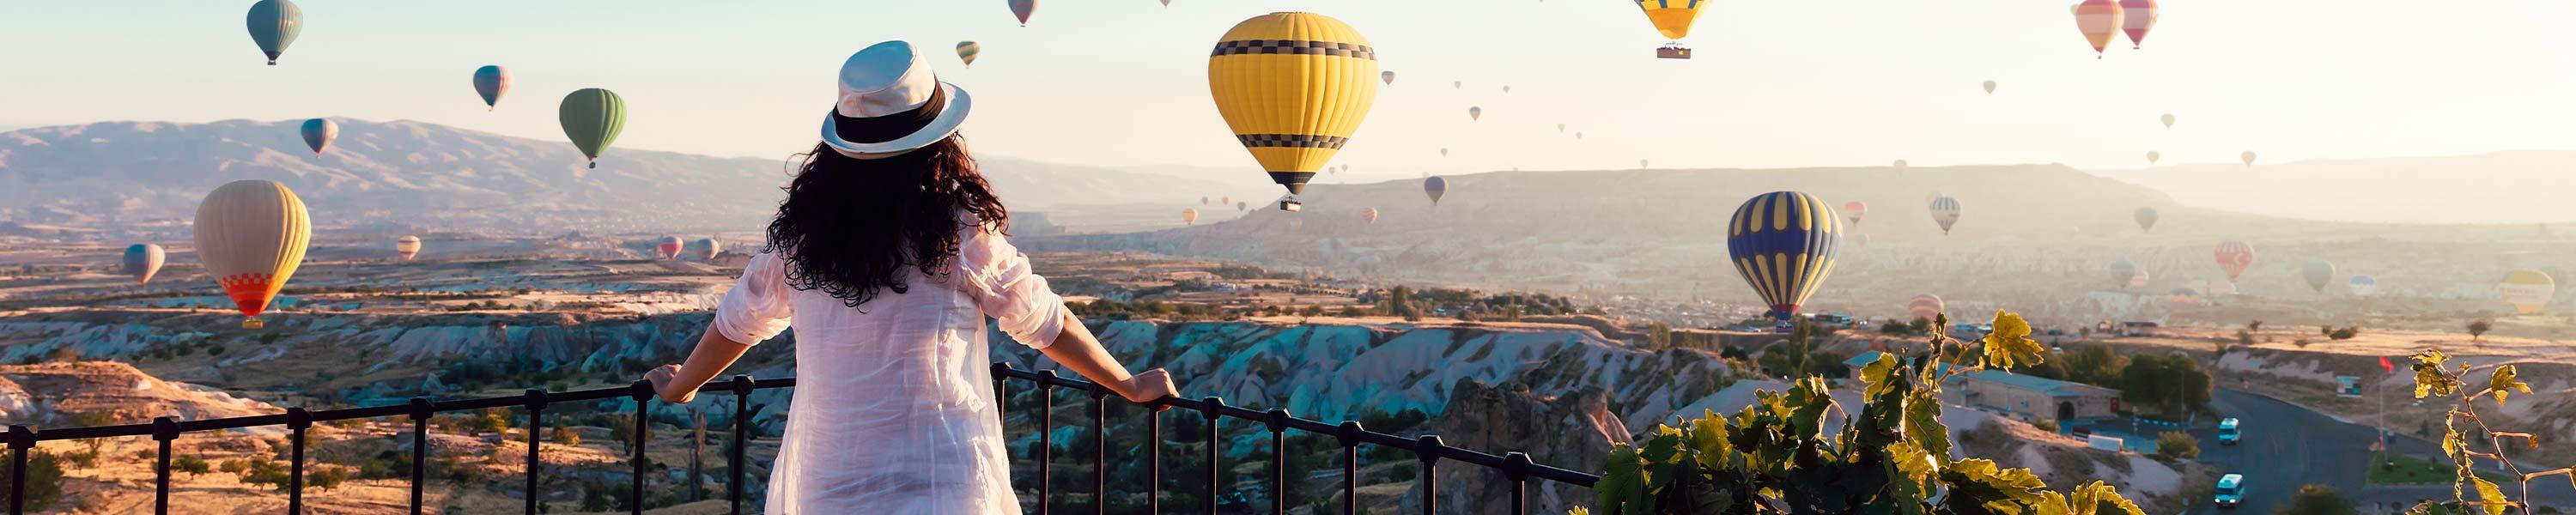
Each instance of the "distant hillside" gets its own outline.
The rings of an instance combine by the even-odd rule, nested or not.
[[[2311,160],[2250,166],[2227,164],[2186,165],[2100,172],[2106,176],[2168,192],[2183,204],[2206,208],[2292,218],[2403,223],[2511,223],[2576,221],[2576,203],[2565,202],[2568,193],[2576,190],[2576,151],[2514,151],[2462,156]]]
[[[758,227],[774,208],[788,179],[786,158],[726,158],[614,148],[591,170],[570,143],[513,137],[413,121],[379,122],[334,117],[342,132],[328,152],[316,157],[298,137],[298,121],[229,120],[209,123],[113,122],[36,128],[0,133],[0,222],[87,227],[125,227],[185,223],[205,191],[235,179],[268,179],[288,184],[305,200],[325,227],[389,220],[441,229],[507,232],[737,230]],[[1228,185],[1254,194],[1267,184],[1120,171],[986,156],[983,170],[1013,209],[1034,212],[1069,206],[1156,205],[1150,211],[1163,213],[1199,196],[1224,196]],[[1060,216],[1053,221],[1080,231],[1085,220]]]

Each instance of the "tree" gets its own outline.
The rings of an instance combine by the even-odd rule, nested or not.
[[[2345,497],[2337,490],[2330,486],[2321,484],[2307,484],[2299,488],[2292,498],[2290,505],[2280,507],[2275,510],[2275,515],[2356,515],[2360,512],[2353,506],[2353,502]]]
[[[52,453],[39,450],[29,453],[23,493],[25,507],[34,512],[46,511],[63,498],[61,459]],[[8,467],[0,466],[0,484],[13,480]]]
[[[2332,340],[2347,340],[2356,337],[2359,332],[2358,327],[2348,327],[2332,330],[2327,336]]]
[[[2156,440],[2157,450],[2155,454],[2155,458],[2169,462],[2178,462],[2194,459],[2199,455],[2198,440],[2186,432],[2176,431],[2167,431],[2159,434]]]
[[[2473,341],[2482,341],[2482,335],[2492,330],[2492,323],[2487,320],[2479,320],[2468,323],[2466,327],[2467,331],[2473,336]]]
[[[1993,331],[1974,349],[1933,328],[1930,354],[1912,365],[1885,353],[1863,369],[1863,404],[1856,410],[1836,405],[1821,377],[1800,378],[1786,392],[1758,391],[1756,402],[1735,415],[1685,420],[1680,427],[1660,426],[1638,445],[1615,444],[1606,459],[1604,477],[1594,486],[1595,505],[1602,515],[1841,513],[1920,513],[1938,515],[1997,513],[2082,513],[2098,515],[2145,515],[2108,484],[2097,481],[2064,492],[2048,491],[2043,481],[2027,469],[2004,469],[1988,459],[1953,459],[1947,431],[1940,422],[1939,388],[1950,375],[2042,363],[2044,345],[2028,337],[2030,328],[2018,315],[1998,312]],[[1822,418],[1837,411],[1845,417],[1839,434],[1824,434]]]
[[[2261,320],[2252,320],[2247,325],[2247,330],[2250,331],[2259,332],[2264,322]]]
[[[306,485],[327,491],[335,489],[350,477],[346,468],[333,466],[318,467],[306,476]]]
[[[549,431],[548,438],[554,443],[571,446],[579,446],[582,440],[579,434],[568,426],[559,424],[552,427]]]
[[[69,418],[71,423],[77,427],[94,427],[115,425],[116,419],[113,413],[104,411],[73,412]],[[104,438],[90,438],[82,440],[88,449],[86,459],[94,459],[108,439]]]
[[[183,455],[174,458],[172,466],[174,470],[186,473],[192,478],[212,471],[211,463],[196,455]]]

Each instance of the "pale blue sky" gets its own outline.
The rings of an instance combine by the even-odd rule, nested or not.
[[[560,141],[553,108],[564,93],[582,87],[609,87],[629,100],[630,122],[617,147],[775,158],[810,147],[840,59],[874,41],[905,38],[936,54],[939,72],[970,90],[980,104],[966,131],[982,153],[1091,165],[1183,164],[1242,168],[1246,184],[1267,184],[1215,114],[1204,83],[1207,48],[1235,21],[1272,10],[1311,10],[1344,19],[1366,34],[1398,77],[1340,160],[1354,170],[1327,183],[1489,170],[1633,167],[1643,157],[1658,167],[1750,167],[2057,162],[2092,168],[2137,167],[2151,148],[2171,162],[2232,162],[2239,150],[2259,150],[2266,161],[2576,148],[2575,74],[2562,29],[2576,5],[2560,0],[2407,3],[2390,0],[2167,0],[2163,20],[2142,52],[2120,45],[2099,61],[2076,32],[2063,0],[1853,1],[1715,1],[1688,42],[1700,52],[1692,61],[1651,59],[1660,40],[1632,3],[1618,0],[1174,0],[1048,0],[1024,29],[998,0],[829,1],[303,0],[308,27],[276,68],[263,65],[241,22],[250,0],[0,1],[0,125],[32,126],[118,120],[288,119],[321,116],[416,120]],[[519,83],[497,112],[487,114],[468,86],[471,70],[486,63],[512,67]],[[946,53],[961,38],[981,41],[985,54],[971,71]],[[2165,111],[2182,118],[2170,132],[2154,122]],[[1555,132],[1557,122],[1587,134],[1581,142]],[[1977,90],[1989,78],[2003,85],[1991,98]],[[1483,122],[1467,122],[1467,107],[1484,106]]]

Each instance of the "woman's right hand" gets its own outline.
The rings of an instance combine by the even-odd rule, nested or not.
[[[1164,369],[1156,368],[1131,376],[1118,390],[1122,397],[1131,402],[1142,404],[1178,395],[1177,389]],[[1161,406],[1156,411],[1169,407]]]

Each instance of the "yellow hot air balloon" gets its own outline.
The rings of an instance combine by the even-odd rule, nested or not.
[[[225,184],[208,195],[198,207],[194,229],[194,239],[199,257],[208,271],[246,317],[242,327],[256,330],[265,326],[258,317],[299,267],[311,236],[308,210],[298,197],[283,184],[262,180],[243,180]]]
[[[403,261],[411,261],[422,248],[422,240],[416,236],[407,235],[396,238],[395,250]]]
[[[1195,221],[1199,218],[1199,212],[1193,208],[1185,208],[1182,212],[1182,219],[1186,225],[1194,225]]]
[[[1691,49],[1681,46],[1679,40],[1686,38],[1701,8],[1707,4],[1707,0],[1638,0],[1638,4],[1653,25],[1663,37],[1674,41],[1658,49],[1658,58],[1690,59]]]
[[[1302,205],[1297,198],[1306,183],[1333,158],[1366,118],[1378,89],[1378,62],[1367,40],[1352,27],[1334,18],[1312,13],[1282,12],[1253,17],[1234,26],[1214,48],[1208,69],[1212,97],[1231,130],[1277,184],[1284,186],[1290,194],[1279,202],[1282,210],[1297,211]]]
[[[2518,270],[2508,274],[2498,286],[2501,296],[2521,313],[2536,313],[2554,297],[2554,280],[2545,273],[2534,270]]]

